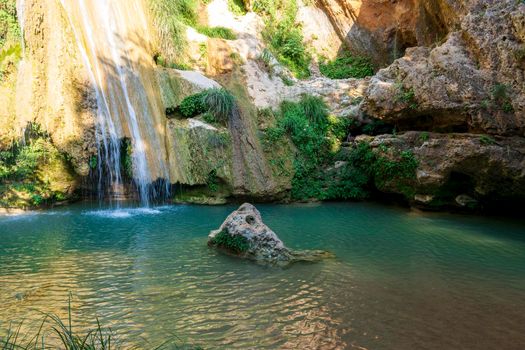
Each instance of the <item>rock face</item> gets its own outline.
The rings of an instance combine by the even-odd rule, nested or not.
[[[362,109],[367,114],[397,126],[399,130],[423,130],[447,132],[456,131],[463,132],[486,133],[496,135],[525,135],[525,95],[524,54],[525,46],[523,25],[525,9],[525,3],[509,0],[489,3],[482,1],[465,1],[466,14],[460,18],[457,29],[449,35],[444,43],[434,48],[426,47],[418,47],[407,50],[406,55],[381,71],[371,79]]]
[[[257,261],[263,263],[278,265],[285,265],[299,261],[314,261],[333,256],[329,253],[324,251],[293,251],[286,247],[276,234],[267,226],[263,223],[260,212],[252,205],[248,203],[244,203],[235,211],[228,216],[219,229],[212,231],[209,235],[208,245],[219,248],[230,254],[236,255],[243,258]]]
[[[398,136],[386,135],[374,137],[358,137],[357,142],[368,141],[374,150],[391,149],[393,154],[398,154],[404,151],[411,151],[418,162],[416,176],[409,185],[413,189],[412,196],[408,200],[414,205],[427,208],[475,206],[477,201],[481,205],[497,205],[501,203],[513,203],[525,196],[525,139],[518,137],[497,137],[491,138],[484,135],[462,134],[445,134],[418,132],[407,132]],[[386,193],[400,193],[396,178],[385,182],[379,190]]]
[[[456,23],[458,14],[462,11],[462,1],[450,0],[399,0],[395,1],[381,0],[320,0],[319,4],[327,14],[335,30],[345,45],[353,51],[372,58],[377,65],[384,65],[390,63],[397,58],[403,56],[405,49],[414,46],[428,46],[442,39]]]

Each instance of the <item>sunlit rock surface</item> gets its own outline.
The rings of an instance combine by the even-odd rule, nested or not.
[[[286,265],[294,262],[303,261],[309,261],[313,262],[326,258],[333,257],[333,254],[325,251],[316,250],[306,251],[294,251],[286,247],[276,234],[267,226],[263,222],[260,212],[252,204],[245,203],[228,216],[219,229],[212,231],[209,235],[208,245],[218,248],[228,253],[247,259],[254,260],[258,262],[279,265]]]

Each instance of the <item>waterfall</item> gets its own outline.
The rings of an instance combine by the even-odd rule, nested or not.
[[[122,194],[124,176],[121,161],[126,156],[121,147],[124,137],[131,141],[132,176],[142,204],[147,206],[151,201],[168,192],[169,180],[169,172],[164,141],[165,124],[154,71],[154,63],[149,49],[152,41],[146,15],[147,11],[143,0],[60,0],[68,19],[82,58],[95,92],[97,103],[97,143],[98,147],[97,164],[99,178],[98,191],[100,196],[107,192],[118,196]],[[162,187],[153,185],[160,182]]]

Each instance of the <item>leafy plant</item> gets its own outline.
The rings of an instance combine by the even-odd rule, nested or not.
[[[214,88],[203,91],[203,100],[205,105],[210,113],[219,121],[225,122],[228,121],[236,105],[235,99],[233,95],[225,89],[221,88]]]
[[[3,48],[5,44],[12,43],[18,43],[21,37],[21,30],[19,26],[17,18],[16,5],[16,0],[0,0],[0,48]]]
[[[419,135],[419,139],[423,142],[425,142],[429,140],[429,133],[427,132],[423,132]]]
[[[208,110],[204,99],[205,95],[204,91],[199,93],[194,94],[184,98],[178,108],[181,114],[185,117],[189,118],[205,112]]]
[[[120,165],[124,175],[131,179],[133,176],[133,165],[132,156],[133,152],[131,139],[127,138],[123,138],[121,141],[120,150]]]
[[[197,18],[196,14],[193,10],[195,8],[192,0],[175,1],[167,0],[148,0],[158,37],[159,48],[162,53],[172,61],[176,61],[181,53],[187,48],[186,30],[185,26]]]
[[[231,29],[224,27],[218,26],[216,27],[198,26],[197,27],[198,32],[207,36],[211,38],[220,38],[228,40],[234,40],[237,38],[235,34]]]
[[[396,84],[397,92],[396,97],[396,101],[401,102],[408,105],[409,108],[414,110],[418,108],[418,106],[417,101],[415,96],[415,92],[413,88],[405,88],[401,83],[397,83],[399,84]]]
[[[246,13],[246,9],[243,0],[228,0],[228,8],[233,14],[238,15],[245,15]]]
[[[265,19],[265,28],[263,32],[263,37],[268,44],[270,49],[280,63],[288,67],[297,78],[305,78],[310,75],[309,68],[311,57],[304,44],[304,39],[301,28],[296,24],[297,4],[295,0],[282,0],[273,2],[264,0],[266,1],[255,1],[253,5],[254,11],[260,13]]]
[[[218,247],[223,248],[234,253],[239,254],[246,252],[250,247],[248,240],[244,236],[238,235],[230,235],[229,230],[224,229],[215,236],[211,242],[211,244],[215,245]]]
[[[511,100],[508,95],[509,87],[504,84],[495,84],[491,90],[491,95],[492,99],[504,112],[509,113],[515,112]]]
[[[206,183],[211,192],[217,192],[218,188],[218,182],[217,171],[214,169],[208,174]]]
[[[491,137],[487,135],[481,135],[479,139],[480,143],[484,145],[492,145],[496,143],[496,141]]]
[[[334,79],[357,78],[364,78],[368,76],[374,75],[374,68],[369,58],[353,55],[348,53],[343,56],[339,57],[332,61],[322,61],[319,66],[321,73],[329,78]]]

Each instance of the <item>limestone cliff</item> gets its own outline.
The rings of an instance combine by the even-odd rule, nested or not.
[[[159,0],[120,2],[126,15],[102,19],[101,26],[120,37],[106,48],[107,33],[92,29],[84,22],[96,18],[90,1],[25,0],[22,16],[25,50],[17,72],[2,81],[1,148],[7,150],[11,141],[21,139],[27,125],[40,125],[65,162],[70,164],[77,177],[67,191],[81,183],[86,187],[111,170],[95,171],[105,159],[100,140],[104,140],[101,119],[122,125],[111,141],[115,150],[123,139],[131,139],[129,183],[166,181],[179,198],[218,203],[233,197],[257,200],[288,200],[301,174],[301,145],[296,143],[280,106],[283,101],[300,101],[306,93],[323,99],[333,117],[318,138],[326,138],[321,152],[331,152],[330,158],[317,151],[316,169],[314,182],[326,191],[337,189],[335,197],[325,196],[320,199],[356,197],[363,192],[341,193],[349,190],[350,171],[343,176],[347,182],[334,185],[342,176],[327,179],[353,162],[344,154],[354,152],[362,141],[370,144],[374,153],[382,154],[385,147],[412,154],[418,163],[414,177],[396,185],[396,180],[374,184],[377,192],[402,194],[411,204],[430,207],[461,206],[465,203],[501,202],[523,197],[523,138],[525,134],[525,3],[513,0],[496,1],[478,0],[320,0],[316,2],[284,1],[276,8],[266,8],[259,2],[246,2],[248,11],[233,10],[227,0],[195,1],[189,17]],[[202,114],[187,119],[177,114],[183,99],[210,88],[226,88],[237,100],[227,123],[212,123]],[[327,63],[349,55],[376,68],[376,72],[334,79],[323,70]],[[129,24],[133,9],[139,9],[141,19]],[[282,138],[268,142],[270,132]],[[365,133],[372,136],[359,137],[355,143],[354,136]],[[89,5],[85,14],[79,4]],[[458,184],[465,184],[467,190],[460,190]],[[137,154],[144,151],[143,163]],[[133,114],[137,123],[134,133]]]

